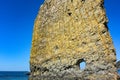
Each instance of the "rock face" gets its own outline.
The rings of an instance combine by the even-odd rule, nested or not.
[[[106,17],[106,15],[103,4],[104,0],[45,0],[44,4],[41,7],[37,17],[35,21],[34,28],[33,36],[31,53],[30,62],[31,76],[31,80],[76,80],[88,80],[117,80],[116,66],[116,55],[112,40],[108,31],[107,23],[108,21]],[[80,69],[79,65],[83,62],[87,63],[85,69]]]

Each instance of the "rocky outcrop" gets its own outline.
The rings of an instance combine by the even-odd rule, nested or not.
[[[107,25],[108,19],[107,21],[106,15],[103,4],[104,0],[45,0],[44,4],[41,7],[37,17],[35,21],[34,28],[33,36],[31,53],[30,62],[31,76],[30,80],[84,80],[117,80],[117,74],[115,64],[116,66],[116,55],[112,40],[109,33]],[[79,65],[82,61],[86,63],[86,65],[85,69],[80,69]]]

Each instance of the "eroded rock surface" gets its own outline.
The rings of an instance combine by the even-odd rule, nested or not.
[[[116,55],[112,40],[108,31],[107,23],[108,21],[106,17],[106,15],[103,4],[104,0],[45,0],[44,4],[41,7],[37,17],[35,21],[34,28],[33,36],[31,53],[30,62],[31,76],[31,80],[84,80],[117,80],[117,76],[115,64],[116,64]],[[86,66],[84,70],[79,69],[79,65],[81,62],[85,62]]]

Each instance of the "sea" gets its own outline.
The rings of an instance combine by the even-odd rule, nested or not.
[[[29,73],[26,71],[0,71],[0,80],[28,80],[29,76],[27,74]],[[118,70],[119,75],[120,74],[120,70]]]
[[[27,74],[29,73],[26,71],[0,71],[0,80],[28,80],[29,76]]]

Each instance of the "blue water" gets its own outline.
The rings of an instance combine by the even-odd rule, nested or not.
[[[0,70],[0,80],[28,80],[28,77],[30,76],[26,75],[28,72],[21,72],[23,71],[19,72],[21,71],[17,72],[7,72],[9,71],[5,72],[1,72]],[[120,74],[120,70],[118,70],[119,75]]]
[[[28,80],[28,75],[25,75],[29,72],[18,71],[20,72],[16,71],[18,72],[7,72],[9,71],[1,72],[0,70],[0,80]]]

